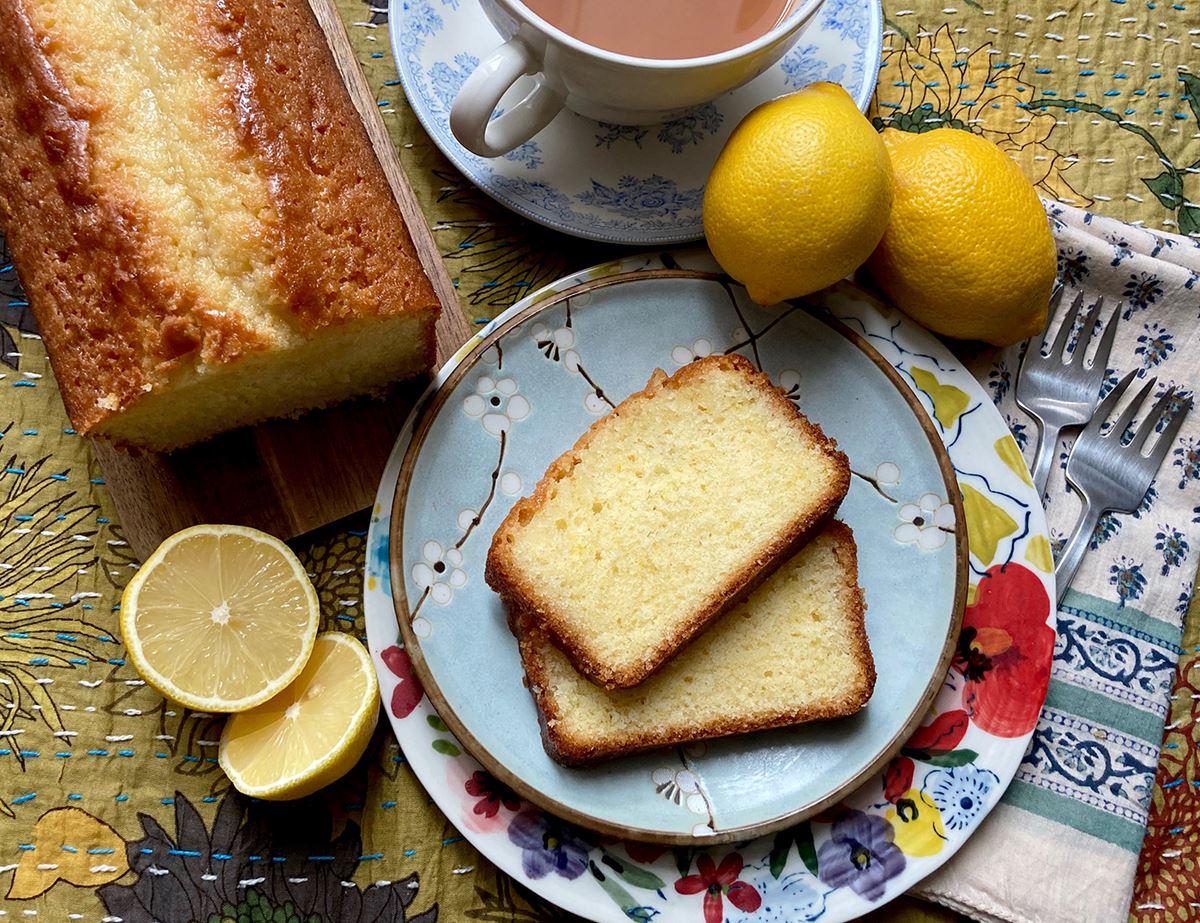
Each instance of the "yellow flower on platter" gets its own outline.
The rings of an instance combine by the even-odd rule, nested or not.
[[[895,807],[888,810],[884,818],[894,827],[894,843],[903,853],[911,857],[935,856],[943,848],[946,838],[940,811],[929,795],[916,789],[910,789],[898,799]]]
[[[1062,175],[1074,164],[1050,143],[1058,121],[1054,114],[1027,108],[1039,95],[1024,77],[1025,64],[1008,62],[989,42],[965,53],[958,50],[948,24],[934,33],[918,28],[915,39],[884,55],[876,96],[870,113],[877,128],[890,127],[918,133],[940,127],[954,127],[981,134],[1011,155],[1042,194],[1080,205],[1092,202],[1073,188]]]

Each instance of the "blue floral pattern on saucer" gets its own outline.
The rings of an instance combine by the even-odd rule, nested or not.
[[[475,0],[391,0],[389,15],[392,43],[401,80],[411,106],[438,147],[474,184],[507,207],[546,226],[585,238],[631,244],[672,244],[702,237],[701,208],[704,182],[726,138],[746,113],[761,103],[816,81],[840,82],[864,110],[874,89],[882,41],[882,11],[878,0],[827,0],[801,31],[794,47],[772,68],[747,85],[668,122],[651,126],[622,126],[596,122],[565,110],[539,135],[498,159],[479,158],[459,145],[449,130],[449,112],[459,88],[482,59],[502,42]]]

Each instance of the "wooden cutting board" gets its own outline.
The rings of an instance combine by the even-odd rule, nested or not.
[[[202,521],[250,525],[288,540],[371,505],[393,443],[406,415],[426,383],[414,381],[383,400],[361,400],[310,413],[298,419],[277,421],[228,433],[203,444],[168,454],[136,453],[94,439],[93,444],[125,534],[133,550],[143,559],[169,534]],[[423,266],[443,304],[437,328],[437,361],[440,366],[472,335],[430,232],[405,177],[374,98],[359,67],[333,0],[309,0],[407,223]]]

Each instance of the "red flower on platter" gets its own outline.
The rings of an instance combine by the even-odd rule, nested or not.
[[[709,855],[701,855],[697,861],[698,874],[685,876],[675,883],[675,888],[678,893],[686,895],[704,893],[703,911],[705,923],[720,923],[723,919],[723,896],[727,896],[732,904],[739,910],[748,913],[758,910],[761,903],[761,897],[751,884],[738,880],[744,864],[742,857],[736,852],[725,857],[718,867]]]
[[[888,802],[895,803],[907,792],[911,789],[915,771],[915,765],[913,760],[906,756],[899,756],[892,759],[885,770],[883,780],[885,797]]]
[[[952,751],[961,741],[965,734],[969,724],[969,718],[966,711],[958,709],[937,716],[932,722],[917,729],[905,744],[905,750],[936,751]]]
[[[518,796],[489,773],[478,770],[465,782],[466,793],[481,798],[474,806],[473,813],[491,818],[497,814],[501,805],[514,813],[520,809],[520,800]]]
[[[392,645],[381,652],[381,658],[390,671],[400,679],[392,694],[390,705],[391,712],[397,718],[406,718],[416,707],[423,696],[423,690],[418,680],[413,673],[409,654],[402,648]]]
[[[627,853],[634,861],[643,864],[651,864],[667,851],[667,847],[635,841],[624,841],[624,846]]]
[[[1050,677],[1055,630],[1046,623],[1051,603],[1040,578],[1026,567],[1011,563],[990,568],[980,583],[975,604],[966,608],[954,666],[966,679],[962,704],[973,722],[984,731],[1003,738],[1021,737],[1033,730],[1044,701]]]

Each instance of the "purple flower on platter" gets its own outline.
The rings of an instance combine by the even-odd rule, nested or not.
[[[854,810],[833,823],[830,839],[821,845],[818,855],[819,876],[822,882],[833,888],[849,886],[854,892],[869,900],[876,900],[883,896],[887,881],[901,873],[907,864],[904,856],[894,844],[894,828],[880,816],[870,815]]]
[[[577,879],[587,867],[588,857],[591,847],[575,829],[548,815],[533,811],[526,811],[515,815],[508,829],[509,840],[522,849],[522,866],[525,873],[530,879],[540,879],[553,872],[569,880]]]

